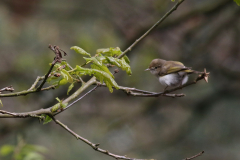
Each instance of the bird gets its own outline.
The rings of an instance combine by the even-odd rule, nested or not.
[[[188,80],[188,75],[194,73],[195,71],[188,67],[184,66],[184,64],[180,62],[176,61],[169,61],[161,59],[155,59],[153,60],[152,60],[149,66],[145,71],[149,71],[158,78],[160,83],[164,86],[165,86],[164,91],[165,92],[168,87],[178,87],[184,85]]]

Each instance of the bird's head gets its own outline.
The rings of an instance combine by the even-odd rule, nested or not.
[[[160,75],[162,71],[162,67],[165,63],[166,61],[162,59],[155,59],[153,60],[152,60],[149,66],[145,71],[150,71],[153,75],[158,76]]]

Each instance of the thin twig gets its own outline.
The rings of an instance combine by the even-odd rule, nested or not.
[[[144,159],[139,159],[131,158],[124,156],[122,156],[111,153],[107,150],[102,149],[98,147],[101,144],[95,144],[84,138],[79,135],[70,129],[67,127],[69,126],[67,126],[58,120],[53,117],[51,117],[54,121],[55,123],[59,125],[66,130],[71,134],[78,139],[79,139],[90,146],[95,150],[102,153],[112,157],[116,159],[132,160],[142,160]]]
[[[14,113],[2,110],[0,110],[0,113],[9,115],[16,116],[16,114]]]
[[[173,6],[174,7],[170,10],[158,21],[145,33],[130,46],[120,55],[119,54],[118,58],[122,58],[127,52],[131,51],[132,48],[139,42],[143,39],[154,29],[162,22],[174,11],[178,8],[178,6],[185,0],[180,0]]]
[[[42,114],[51,114],[51,110],[49,108],[47,109],[41,109],[34,111],[22,113],[15,113],[2,110],[0,110],[0,114],[1,112],[0,117],[1,118],[27,118],[29,117],[40,118]]]
[[[11,97],[20,96],[24,96],[31,93],[35,93],[38,92],[36,89],[34,90],[26,90],[18,92],[11,93],[5,94],[0,94],[0,97]],[[41,89],[41,91],[46,91],[52,89],[56,89],[54,88],[58,85],[52,85]]]
[[[189,158],[183,159],[186,160],[191,160],[202,155],[204,152],[204,151],[201,152]]]
[[[43,82],[38,86],[40,87],[37,87],[36,91],[40,91],[43,86],[45,83],[47,79],[53,68],[55,64],[56,63],[52,63],[50,68],[48,72],[44,77]]]
[[[58,61],[60,64],[63,59],[62,58],[62,52],[64,53],[64,57],[65,56],[68,54],[65,52],[57,46],[53,45],[55,46],[53,46],[49,44],[49,49],[51,50],[55,53],[55,57],[53,63],[52,61],[51,66],[48,72],[45,76],[42,83],[38,86],[36,90],[39,91],[41,91],[41,89],[45,83],[54,66]]]
[[[0,88],[0,93],[6,91],[8,91],[13,92],[14,90],[15,89],[11,86],[7,86],[9,87],[5,87],[1,89]]]
[[[97,90],[95,89],[99,86],[97,84],[96,86],[82,96],[70,104],[66,107],[62,109],[58,112],[54,114],[54,116],[64,111],[69,108],[74,104],[76,103],[83,98],[95,90]]]
[[[38,82],[44,79],[44,75],[43,77],[38,76],[34,83],[33,84],[27,91],[29,91],[35,89],[36,86]]]

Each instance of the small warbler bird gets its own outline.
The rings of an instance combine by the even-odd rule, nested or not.
[[[160,83],[165,86],[164,92],[168,87],[175,87],[180,86],[184,84],[188,81],[188,75],[196,71],[190,69],[190,68],[183,66],[185,65],[180,62],[176,61],[168,61],[161,59],[155,59],[151,61],[151,62],[148,69],[144,70],[147,71],[149,71],[158,78]]]

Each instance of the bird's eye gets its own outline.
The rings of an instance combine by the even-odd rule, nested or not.
[[[155,67],[156,70],[158,67]]]

